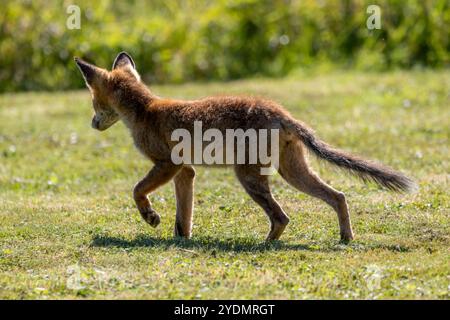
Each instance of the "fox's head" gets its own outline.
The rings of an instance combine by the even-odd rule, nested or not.
[[[120,52],[115,60],[112,67],[112,71],[107,70],[86,62],[76,57],[74,59],[84,78],[87,86],[92,94],[92,102],[95,113],[92,120],[92,127],[98,130],[102,131],[107,129],[117,122],[120,118],[119,106],[120,100],[118,96],[124,95],[123,89],[140,82],[140,77],[136,70],[134,62],[130,55],[125,52]]]

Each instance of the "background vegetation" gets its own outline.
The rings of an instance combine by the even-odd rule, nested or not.
[[[134,56],[146,80],[159,83],[218,79],[225,80],[258,75],[278,76],[312,67],[353,67],[368,70],[385,70],[395,68],[430,67],[436,68],[450,66],[450,2],[446,0],[345,0],[341,1],[287,0],[209,0],[205,1],[179,0],[76,1],[48,0],[4,0],[0,7],[0,91],[25,90],[51,90],[83,87],[72,60],[74,55],[81,56],[102,66],[109,67],[118,51],[127,50]],[[366,7],[371,4],[378,4],[382,10],[382,29],[370,31],[366,27]],[[66,29],[67,6],[74,3],[81,7],[81,30]]]

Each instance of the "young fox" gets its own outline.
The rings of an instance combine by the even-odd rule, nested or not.
[[[305,147],[317,156],[328,161],[357,175],[365,181],[371,180],[381,186],[394,191],[410,191],[417,188],[412,180],[400,173],[380,164],[360,158],[334,148],[319,139],[310,128],[295,119],[279,105],[274,102],[255,98],[235,97],[211,97],[199,100],[185,101],[160,98],[152,93],[140,79],[133,60],[127,53],[123,52],[116,57],[111,72],[95,66],[75,57],[75,60],[91,92],[95,114],[92,120],[92,127],[101,131],[105,130],[121,119],[129,129],[137,149],[153,162],[154,166],[144,178],[135,185],[133,194],[137,207],[144,220],[155,228],[160,222],[160,217],[153,209],[147,197],[152,192],[162,185],[173,179],[175,184],[176,202],[176,218],[174,235],[188,238],[191,236],[194,182],[195,172],[192,166],[186,163],[176,164],[172,161],[171,153],[175,143],[171,139],[172,132],[177,129],[185,129],[193,133],[194,121],[201,121],[205,129],[214,128],[224,133],[227,129],[279,129],[279,164],[277,170],[288,183],[300,191],[323,200],[335,210],[338,216],[341,240],[346,241],[354,239],[347,204],[344,194],[334,189],[319,178],[307,164]],[[254,164],[235,164],[234,169],[238,179],[250,197],[262,207],[270,220],[270,229],[266,240],[278,240],[290,219],[271,194],[267,175],[262,175],[260,171],[262,163]]]

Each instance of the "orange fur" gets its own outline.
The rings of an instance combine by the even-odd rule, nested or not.
[[[160,223],[160,217],[152,208],[147,195],[169,181],[174,179],[177,202],[176,221],[174,231],[175,236],[191,237],[191,232],[195,170],[188,164],[175,165],[171,160],[171,152],[175,142],[171,141],[171,134],[176,129],[184,128],[193,133],[194,121],[201,121],[204,129],[215,128],[224,133],[226,129],[280,129],[279,141],[280,161],[279,173],[286,181],[299,190],[325,201],[337,212],[342,240],[352,240],[353,236],[348,209],[344,194],[335,190],[320,179],[308,166],[305,156],[305,146],[317,155],[366,179],[372,179],[381,185],[394,190],[410,189],[413,185],[411,180],[387,167],[356,157],[335,149],[318,139],[308,127],[295,119],[277,103],[264,99],[248,97],[212,97],[191,101],[164,99],[155,95],[141,82],[132,59],[128,54],[121,52],[114,62],[112,72],[102,69],[76,58],[77,63],[92,93],[95,112],[91,125],[96,129],[105,130],[119,120],[123,121],[129,129],[138,150],[155,164],[148,174],[134,187],[134,198],[138,209],[145,221],[155,227]],[[262,176],[259,171],[261,164],[253,165],[234,165],[236,175],[246,191],[265,211],[271,223],[271,227],[267,239],[274,240],[279,238],[290,220],[271,194],[267,176]]]

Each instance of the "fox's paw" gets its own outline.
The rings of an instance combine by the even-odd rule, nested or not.
[[[340,237],[342,243],[348,243],[354,239],[354,236],[352,230],[348,231],[341,232]]]
[[[142,216],[147,223],[151,226],[155,228],[156,227],[160,224],[160,217],[155,211],[151,210],[150,211],[143,213],[142,212]]]
[[[191,237],[191,233],[190,228],[183,230],[182,226],[180,223],[176,222],[175,224],[174,233],[174,237],[181,237],[187,239],[188,239]]]

